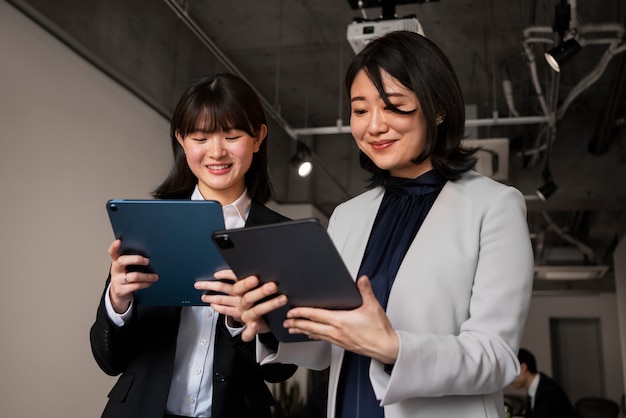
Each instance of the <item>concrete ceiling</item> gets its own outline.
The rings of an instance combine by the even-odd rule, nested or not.
[[[398,4],[394,9],[399,18],[416,15],[428,36],[446,52],[455,67],[468,105],[468,137],[476,139],[508,138],[508,156],[500,163],[508,167],[501,181],[516,186],[528,197],[529,221],[538,264],[609,265],[610,270],[601,281],[537,281],[536,290],[613,290],[612,250],[626,230],[626,98],[623,33],[626,11],[624,0],[568,0],[576,17],[576,26],[583,48],[556,77],[543,61],[543,52],[554,45],[555,35],[552,31],[557,0],[441,0],[422,3]],[[349,109],[343,85],[343,73],[354,54],[346,39],[346,29],[354,18],[377,19],[381,13],[380,0],[363,1],[370,8],[354,9],[348,0],[132,0],[7,0],[168,118],[181,92],[191,80],[203,74],[222,71],[237,72],[249,81],[263,98],[270,119],[271,169],[278,201],[285,203],[311,203],[327,215],[340,202],[364,190],[365,178],[358,165],[357,150],[349,134],[336,127],[348,125]],[[309,178],[300,179],[288,162],[296,147],[296,138],[312,148],[317,168]],[[546,144],[551,142],[550,167],[559,189],[545,202],[535,199],[535,191],[542,183]],[[544,117],[557,108],[553,137],[548,123],[526,123],[529,117]],[[617,53],[606,60],[606,68],[597,68],[611,41]],[[512,105],[507,105],[502,81],[510,80]],[[528,59],[535,57],[536,79]],[[518,123],[509,123],[509,117],[518,117]]]

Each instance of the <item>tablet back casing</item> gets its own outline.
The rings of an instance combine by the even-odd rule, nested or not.
[[[213,234],[213,239],[223,256],[238,278],[254,275],[258,276],[261,282],[275,281],[278,285],[279,292],[287,295],[289,302],[287,307],[270,313],[265,318],[276,337],[283,342],[308,340],[306,336],[298,335],[290,335],[282,325],[287,310],[296,306],[305,306],[329,309],[352,309],[361,305],[362,301],[353,279],[326,231],[316,219],[311,218],[268,225],[222,231],[218,231]]]
[[[135,292],[135,302],[144,305],[169,306],[186,306],[207,305],[200,300],[202,292],[194,288],[194,282],[198,280],[212,280],[214,272],[227,267],[226,263],[211,241],[211,235],[214,231],[224,229],[223,210],[217,201],[167,200],[132,200],[114,199],[107,202],[107,210],[115,237],[121,239],[121,254],[140,254],[151,259],[147,269],[142,266],[132,266],[128,269],[156,272],[159,276],[159,280],[149,287]]]

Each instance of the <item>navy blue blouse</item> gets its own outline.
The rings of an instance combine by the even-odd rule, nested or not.
[[[371,282],[373,291],[382,307],[386,309],[390,292],[400,265],[410,245],[447,180],[435,171],[431,170],[415,179],[388,177],[385,184],[385,192],[368,241],[358,276],[367,275]],[[346,351],[344,357],[339,384],[337,400],[337,418],[384,418],[384,410],[377,401],[369,379],[370,358]]]

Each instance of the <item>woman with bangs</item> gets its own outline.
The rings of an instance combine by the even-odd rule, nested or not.
[[[260,336],[269,329],[262,315],[289,304],[287,296],[278,294],[276,283],[259,284],[257,276],[244,277],[234,285],[234,292],[242,296],[240,304],[241,318],[248,325],[241,335],[244,340],[257,339],[257,359],[262,364],[285,362],[320,370],[329,367],[327,418],[504,418],[503,390],[520,372],[517,354],[530,300],[533,275],[533,257],[526,219],[526,204],[520,191],[474,172],[474,150],[462,147],[465,119],[463,98],[454,70],[444,53],[430,40],[413,32],[397,31],[373,40],[354,58],[347,71],[346,82],[351,107],[350,128],[360,152],[361,165],[370,175],[371,189],[339,205],[330,217],[328,232],[355,280],[364,303],[354,310],[342,311],[300,307],[291,308],[283,325],[290,333],[307,335],[312,342],[264,344]]]
[[[227,294],[218,297],[226,315],[217,314],[210,305],[194,307],[164,307],[142,306],[133,303],[133,292],[150,286],[158,277],[153,274],[126,271],[129,265],[149,265],[149,259],[136,255],[120,255],[120,239],[110,245],[111,268],[90,334],[92,352],[101,369],[109,375],[121,375],[109,394],[109,399],[102,416],[119,418],[210,417],[247,417],[270,418],[274,400],[265,382],[278,382],[293,376],[297,367],[289,364],[258,365],[254,358],[255,343],[241,341],[242,325],[238,309],[239,297],[232,295],[232,284],[227,281],[205,281],[196,283],[196,289]],[[267,168],[267,124],[260,101],[251,87],[240,78],[229,74],[219,74],[199,79],[180,98],[171,121],[170,133],[174,164],[167,178],[153,193],[156,199],[216,200],[222,204],[226,229],[280,222],[288,219],[263,205],[272,197],[273,191]],[[217,279],[235,279],[231,270],[214,273]],[[277,345],[277,341],[270,332],[261,335],[266,344]]]

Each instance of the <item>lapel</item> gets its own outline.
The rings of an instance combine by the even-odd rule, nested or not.
[[[384,188],[377,188],[358,197],[346,208],[348,212],[334,222],[340,222],[332,228],[337,229],[339,241],[335,242],[352,277],[356,279],[365,251],[372,228],[384,194]]]
[[[455,182],[447,181],[424,220],[416,236],[410,246],[400,268],[404,265],[406,260],[411,260],[416,256],[429,248],[431,241],[437,237],[442,235],[442,230],[448,230],[450,226],[454,224],[454,220],[458,218],[458,204],[459,190]]]
[[[428,270],[446,262],[445,252],[441,254],[437,246],[442,242],[449,242],[450,234],[458,234],[457,222],[461,219],[458,213],[460,191],[457,182],[447,181],[426,217],[417,234],[407,251],[399,268],[390,293],[387,311],[389,315],[393,315],[394,308],[403,305],[395,303],[396,299],[402,300],[407,296],[403,293],[416,284],[415,278],[416,270],[428,275]]]
[[[367,193],[373,193],[369,195],[361,195],[365,201],[354,202],[358,209],[352,209],[355,213],[348,215],[352,217],[351,228],[347,233],[350,244],[342,247],[342,255],[352,276],[356,277],[362,261],[365,251],[384,193],[383,187]],[[398,273],[398,278],[404,265],[409,265],[405,268],[414,269],[413,260],[431,244],[433,237],[437,237],[441,229],[451,224],[458,215],[454,215],[455,207],[458,203],[459,189],[456,182],[447,181],[424,221],[416,237],[411,244]],[[337,225],[337,229],[343,229],[345,225]],[[337,242],[337,246],[342,246],[342,242]]]

